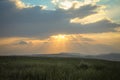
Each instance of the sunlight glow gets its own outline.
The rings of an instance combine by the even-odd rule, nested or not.
[[[59,35],[52,36],[52,38],[60,40],[62,40],[66,39],[66,35],[59,34]]]
[[[78,52],[89,53],[87,52],[92,53],[96,53],[100,51],[101,53],[104,52],[108,52],[103,50],[107,46],[111,46],[111,51],[113,47],[113,49],[117,50],[115,51],[120,51],[119,46],[120,48],[120,40],[119,42],[120,38],[120,34],[119,29],[116,28],[114,29],[119,31],[117,32],[113,32],[101,33],[97,33],[81,34],[64,34],[52,35],[48,38],[44,39],[36,38],[18,37],[6,38],[0,38],[0,46],[1,50],[0,50],[1,52],[5,52],[8,53],[13,51],[14,52],[18,51],[16,52],[32,53],[30,52],[39,53],[50,53],[55,54],[53,53],[68,52]],[[105,47],[103,46],[104,44],[105,46]]]
[[[69,37],[67,35],[63,34],[57,34],[59,35],[54,35],[50,37],[50,41],[49,48],[48,49],[49,53],[55,53],[62,52],[66,52],[68,48],[69,42]]]

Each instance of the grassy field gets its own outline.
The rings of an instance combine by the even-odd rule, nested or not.
[[[0,57],[0,80],[120,80],[120,62],[107,61],[103,60],[88,59],[70,58],[53,58],[35,57],[9,57],[11,56],[7,57],[2,57],[4,56]]]

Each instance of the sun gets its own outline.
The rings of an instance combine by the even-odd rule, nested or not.
[[[64,39],[65,37],[65,35],[58,34],[60,35],[56,36],[56,37],[60,39]]]
[[[54,39],[57,40],[66,40],[67,38],[68,37],[64,34],[59,34],[51,37]]]

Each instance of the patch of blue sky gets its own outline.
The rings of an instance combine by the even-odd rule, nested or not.
[[[50,10],[55,10],[55,4],[54,6],[51,2],[51,0],[22,0],[23,3],[29,5],[33,5],[37,6],[42,5],[47,6],[47,9]]]

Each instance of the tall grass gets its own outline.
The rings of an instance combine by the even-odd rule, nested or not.
[[[0,80],[120,80],[120,62],[116,62],[100,60],[85,59],[73,58],[51,58],[33,57],[0,57]]]

